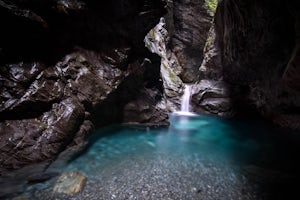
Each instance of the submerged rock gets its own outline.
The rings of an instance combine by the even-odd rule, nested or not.
[[[79,172],[65,172],[59,176],[53,188],[53,192],[56,193],[64,193],[69,195],[72,194],[78,193],[82,191],[85,185],[87,179],[88,178]]]
[[[29,198],[28,197],[24,195],[20,195],[20,196],[15,197],[11,200],[29,200]]]

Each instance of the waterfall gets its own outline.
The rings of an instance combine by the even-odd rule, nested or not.
[[[181,112],[189,112],[190,101],[191,91],[191,86],[189,85],[185,85],[184,95],[183,95],[181,103]]]
[[[201,116],[193,112],[190,112],[190,101],[192,93],[192,85],[185,85],[184,93],[181,100],[181,110],[176,112],[170,113],[169,117],[170,125],[171,129],[173,130],[180,131],[180,133],[188,133],[189,131],[198,130],[201,124],[202,127],[203,123],[201,120]]]

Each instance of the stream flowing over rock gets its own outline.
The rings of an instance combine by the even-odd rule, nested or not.
[[[164,40],[163,45],[159,44],[161,52],[155,52],[162,57],[161,72],[165,90],[164,94],[167,100],[173,102],[171,107],[175,108],[179,101],[167,94],[171,91],[178,96],[182,96],[182,89],[171,84],[177,82],[179,86],[181,82],[172,80],[167,77],[179,77],[183,83],[193,83],[192,108],[194,112],[216,114],[224,117],[261,115],[277,124],[294,129],[300,130],[300,106],[299,85],[300,81],[299,70],[299,15],[300,7],[298,1],[290,1],[286,2],[265,0],[261,1],[238,1],[232,0],[210,1],[182,1],[168,1],[168,14],[164,16],[167,35]],[[154,29],[154,33],[165,32]],[[217,3],[219,7],[215,10]]]
[[[191,85],[199,79],[199,69],[198,69],[203,61],[203,53],[206,46],[206,39],[210,32],[210,28],[212,25],[212,21],[215,9],[208,6],[208,1],[185,1],[172,1],[167,1],[168,13],[160,19],[160,23],[149,32],[145,38],[145,42],[146,46],[151,52],[155,53],[161,57],[160,73],[163,84],[163,98],[159,106],[161,108],[168,113],[180,110],[181,98],[183,94],[184,84],[187,83],[191,84]],[[203,112],[205,111],[195,104],[192,109],[195,111]],[[217,6],[217,1],[209,1],[213,3],[213,5]],[[197,92],[198,89],[196,88],[194,92]],[[195,88],[196,84],[191,87]]]
[[[165,12],[165,4],[159,0],[148,1],[132,0],[121,1],[57,0],[51,0],[40,2],[32,0],[18,1],[8,1],[0,0],[0,24],[2,33],[0,39],[0,144],[0,175],[9,170],[17,169],[26,165],[55,159],[61,151],[73,146],[86,144],[84,139],[93,128],[115,122],[132,121],[131,116],[123,114],[125,105],[143,95],[151,105],[160,100],[161,92],[161,86],[159,80],[159,57],[149,52],[144,46],[143,39],[150,29],[156,25],[161,17]],[[130,106],[127,105],[127,114]]]

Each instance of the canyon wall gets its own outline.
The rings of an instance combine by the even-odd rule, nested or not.
[[[58,154],[66,149],[84,145],[86,136],[96,127],[123,121],[125,114],[130,122],[134,116],[130,116],[130,105],[124,112],[124,107],[132,101],[142,98],[146,103],[134,109],[144,113],[148,111],[148,118],[155,114],[155,119],[166,118],[155,112],[155,102],[159,101],[162,94],[159,70],[160,60],[158,56],[149,52],[145,47],[143,40],[148,31],[157,24],[160,18],[165,12],[165,4],[159,0],[147,1],[133,0],[117,1],[67,0],[49,0],[40,2],[33,0],[12,1],[0,0],[0,24],[1,28],[0,49],[0,174],[7,170],[12,170],[31,164],[54,160]]]
[[[208,67],[205,62],[201,67],[204,74],[209,79],[217,79],[222,81],[228,97],[231,103],[231,110],[237,114],[250,115],[254,113],[258,113],[267,118],[280,125],[299,130],[300,128],[300,117],[299,72],[299,13],[300,8],[298,2],[294,1],[271,1],[267,0],[261,1],[223,0],[219,4],[215,17],[214,29],[215,31],[215,37],[214,42],[211,48],[217,53],[213,56],[208,56]]]

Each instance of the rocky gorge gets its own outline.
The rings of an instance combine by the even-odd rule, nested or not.
[[[185,82],[193,86],[192,107],[194,112],[214,114],[224,117],[244,115],[261,115],[277,124],[296,130],[300,130],[300,104],[299,85],[300,81],[299,44],[299,4],[295,1],[277,1],[223,0],[219,1],[203,0],[184,0],[172,1],[150,0],[103,1],[81,0],[48,0],[42,3],[34,0],[0,0],[0,23],[3,34],[0,39],[0,174],[4,175],[9,171],[19,169],[30,164],[47,162],[42,167],[43,171],[62,152],[72,148],[79,149],[85,145],[85,139],[95,128],[114,123],[168,124],[168,113],[178,109]]]
[[[96,127],[115,122],[122,122],[125,106],[130,116],[130,107],[128,103],[144,95],[150,106],[145,109],[146,105],[136,108],[136,112],[154,112],[151,107],[160,97],[160,92],[161,85],[156,81],[159,76],[159,57],[146,50],[143,40],[148,31],[159,22],[159,18],[165,13],[163,1],[115,1],[111,3],[90,1],[51,1],[42,2],[30,1],[0,1],[2,33],[0,54],[1,66],[0,72],[1,88],[1,109],[0,113],[1,147],[0,167],[2,171],[17,169],[30,164],[53,160],[62,151],[73,146],[79,146],[85,143],[84,138]],[[152,96],[146,95],[151,90]],[[161,115],[156,112],[152,115]]]

